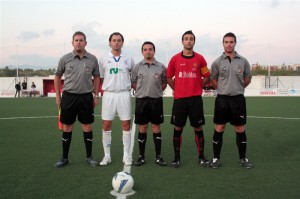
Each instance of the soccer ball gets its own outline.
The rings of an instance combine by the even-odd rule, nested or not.
[[[132,177],[129,173],[123,171],[121,172],[116,173],[112,180],[112,185],[114,189],[116,192],[124,194],[129,192],[131,191],[134,184],[134,181]]]

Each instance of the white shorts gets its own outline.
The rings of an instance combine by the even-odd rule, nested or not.
[[[104,91],[102,98],[102,119],[110,121],[114,120],[117,112],[121,121],[130,120],[131,120],[131,95],[130,91],[116,92],[118,93],[114,92]]]

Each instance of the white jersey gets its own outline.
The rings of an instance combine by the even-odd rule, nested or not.
[[[116,92],[125,91],[129,91],[131,90],[131,86],[130,73],[133,68],[135,64],[133,59],[129,57],[128,57],[122,52],[120,56],[115,58],[111,52],[109,52],[107,57],[104,58],[99,61],[100,78],[104,78],[104,81],[102,85],[102,90],[105,91]]]

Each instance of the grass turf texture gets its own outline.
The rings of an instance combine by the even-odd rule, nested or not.
[[[223,146],[221,155],[222,165],[219,169],[201,168],[197,162],[197,154],[193,131],[189,126],[189,120],[183,132],[183,142],[181,156],[181,166],[177,169],[166,167],[160,167],[154,163],[155,151],[151,131],[149,127],[146,151],[146,164],[140,167],[131,166],[131,173],[135,181],[134,189],[136,193],[128,198],[223,198],[300,198],[299,186],[300,168],[300,148],[299,144],[300,136],[300,120],[299,97],[247,97],[247,105],[248,113],[247,128],[248,144],[247,157],[252,161],[254,168],[249,170],[242,168],[238,165],[238,155],[233,128],[228,123],[224,136]],[[123,149],[119,118],[113,122],[112,145],[112,162],[109,166],[92,168],[85,162],[85,150],[82,132],[77,122],[73,134],[69,157],[70,163],[67,167],[59,169],[53,167],[54,163],[61,157],[61,134],[57,126],[57,109],[54,98],[20,98],[14,99],[1,98],[0,103],[0,150],[1,159],[0,198],[117,198],[110,194],[112,177],[119,171],[123,170],[122,157]],[[208,159],[212,159],[212,145],[213,125],[212,121],[214,97],[203,97],[206,119],[204,130],[206,140],[205,154]],[[163,158],[169,163],[174,159],[172,142],[173,128],[169,123],[171,117],[165,116],[165,122],[162,126],[162,136],[163,140],[162,151]],[[103,152],[101,137],[101,119],[100,115],[101,105],[95,111],[96,117],[93,126],[94,137],[93,148],[93,155],[95,159],[102,160]],[[164,97],[164,107],[165,115],[170,115],[173,99]],[[137,133],[136,131],[133,155],[133,160],[137,160],[138,152]]]

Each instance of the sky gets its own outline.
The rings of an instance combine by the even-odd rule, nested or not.
[[[108,43],[108,38],[111,33],[116,32],[122,33],[125,39],[123,52],[132,57],[137,62],[143,59],[141,52],[141,46],[144,41],[152,41],[156,47],[156,59],[167,65],[171,57],[182,50],[181,37],[185,31],[192,30],[196,37],[195,51],[203,55],[207,61],[209,69],[214,60],[223,53],[222,39],[225,33],[232,32],[236,34],[237,38],[236,52],[247,58],[250,64],[277,65],[300,64],[300,0],[157,0],[30,0],[0,0],[0,12],[1,20],[0,24],[1,52],[0,69],[6,66],[17,67],[26,66],[42,68],[55,68],[61,56],[72,51],[72,36],[75,31],[83,31],[87,37],[87,43],[86,50],[93,54],[99,59],[107,54],[110,50]]]

